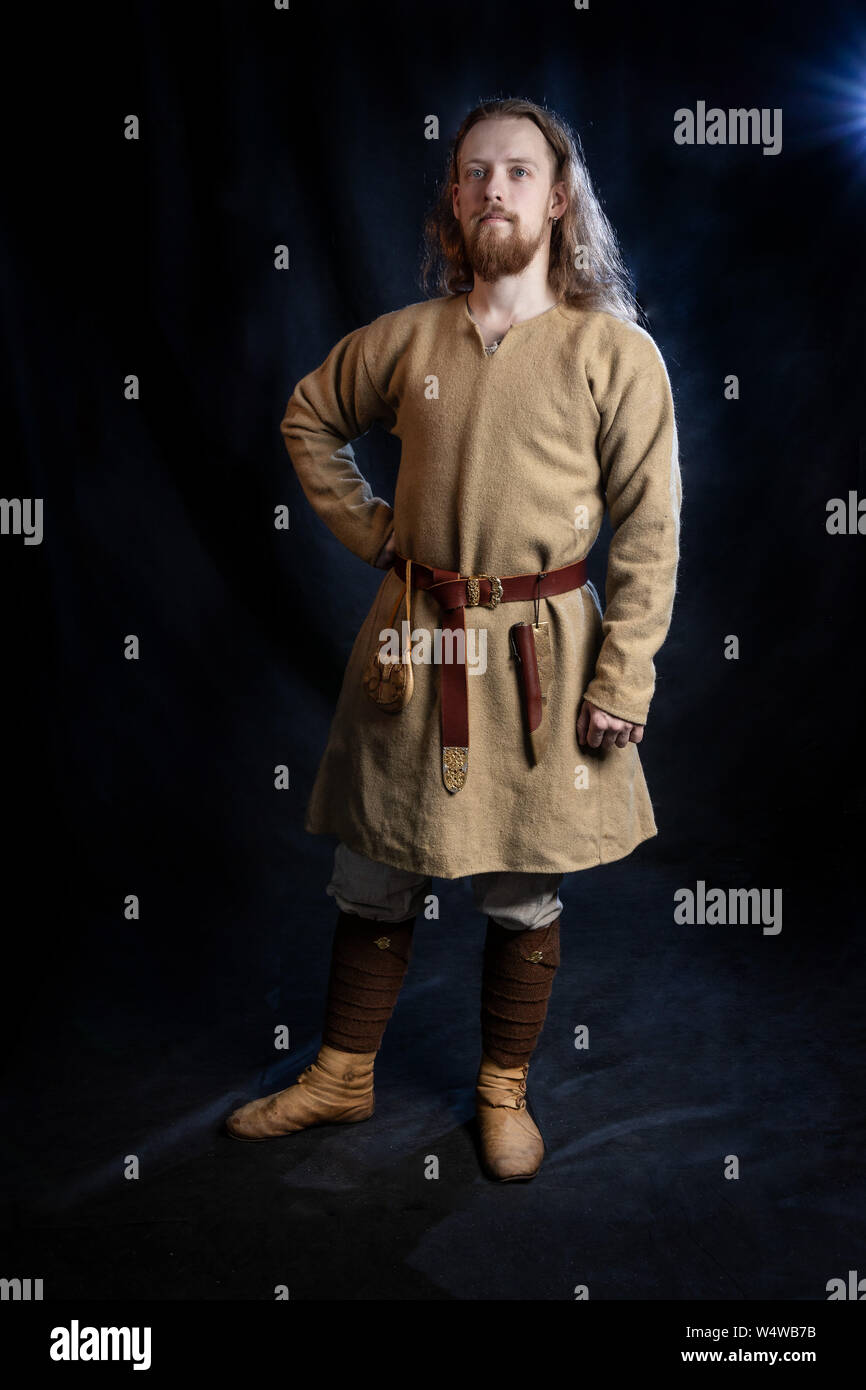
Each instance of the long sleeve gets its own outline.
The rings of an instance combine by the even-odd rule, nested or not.
[[[613,533],[609,550],[602,642],[593,676],[583,696],[608,714],[639,724],[646,723],[657,677],[653,660],[669,631],[676,589],[682,492],[675,410],[667,371],[660,352],[650,335],[633,325],[609,339],[609,350],[598,356],[590,383],[600,416],[598,454]]]
[[[393,508],[383,499],[373,496],[370,485],[359,470],[350,441],[360,438],[378,419],[388,428],[395,423],[395,413],[374,387],[364,357],[365,326],[352,331],[337,343],[322,364],[297,383],[279,427],[303,490],[314,510],[340,542],[365,562],[373,564],[393,527]]]

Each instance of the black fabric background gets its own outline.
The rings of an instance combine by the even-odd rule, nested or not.
[[[863,1263],[862,1086],[863,537],[826,534],[826,499],[866,490],[863,447],[864,151],[837,131],[820,72],[845,73],[864,44],[856,5],[593,4],[587,13],[546,1],[538,5],[194,6],[128,4],[102,16],[39,8],[6,51],[3,292],[4,495],[45,498],[43,545],[3,535],[5,741],[3,1272],[44,1276],[47,1296],[265,1300],[284,1281],[297,1299],[570,1299],[580,1283],[598,1300],[826,1299],[825,1281]],[[235,1145],[221,1134],[222,1117],[244,1099],[287,1085],[316,1053],[334,912],[324,893],[334,842],[304,835],[302,819],[351,644],[382,576],[342,549],[306,504],[277,429],[293,385],[350,329],[419,298],[420,229],[457,123],[479,99],[508,94],[546,102],[575,125],[670,373],[678,412],[684,493],[680,588],[641,754],[661,833],[625,861],[566,879],[562,966],[529,1086],[549,1156],[532,1186],[496,1188],[480,1175],[471,1135],[482,923],[464,882],[437,882],[442,916],[419,925],[414,966],[380,1056],[375,1119],[358,1129],[312,1131],[268,1146]],[[783,151],[673,144],[673,110],[707,105],[783,107]],[[708,886],[783,889],[784,930],[674,924],[673,892],[702,878]],[[392,499],[400,444],[375,430],[355,450],[377,494]],[[602,593],[607,525],[589,571]],[[278,1023],[291,1027],[290,1059],[271,1045]],[[125,634],[141,636],[141,661],[122,659]],[[290,505],[291,531],[273,531],[273,507]],[[721,659],[725,634],[740,635],[740,660]],[[121,138],[128,112],[141,116],[141,140]],[[123,897],[140,894],[142,919],[124,920]],[[141,402],[122,398],[128,372],[140,375]],[[741,1157],[740,1181],[721,1178],[727,1153]],[[291,791],[272,788],[277,763],[290,765]],[[575,1054],[571,1035],[585,1021],[593,1045]],[[286,242],[292,269],[273,269],[273,246]],[[122,1179],[128,1153],[141,1155],[142,1178]],[[740,401],[722,398],[726,374],[740,376]],[[422,138],[428,113],[440,116],[440,141]],[[423,1178],[428,1153],[441,1161],[439,1181]]]

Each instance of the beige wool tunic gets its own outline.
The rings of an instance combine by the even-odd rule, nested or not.
[[[338,835],[351,849],[392,866],[449,879],[488,871],[569,872],[620,859],[658,831],[636,743],[601,751],[577,743],[577,719],[584,697],[614,716],[645,725],[655,687],[655,657],[669,629],[675,596],[682,494],[674,403],[664,360],[648,332],[605,311],[574,309],[562,303],[510,327],[495,352],[489,355],[464,293],[409,304],[347,334],[293,390],[280,429],[306,498],[333,535],[371,566],[393,529],[397,552],[419,563],[472,574],[512,575],[560,568],[589,554],[608,506],[612,529],[603,613],[592,585],[541,600],[539,618],[549,621],[554,661],[547,751],[535,767],[528,754],[509,628],[517,621],[534,621],[534,602],[465,608],[468,650],[471,628],[487,628],[486,672],[467,676],[470,734],[467,785],[452,795],[442,782],[439,665],[413,661],[414,695],[398,715],[379,710],[362,687],[363,670],[405,587],[393,569],[387,570],[351,651],[330,732],[306,810],[305,830]],[[356,464],[352,443],[376,423],[400,439],[402,450],[393,506],[375,495]],[[420,629],[441,630],[445,616],[434,598],[412,586],[412,648],[421,651]]]

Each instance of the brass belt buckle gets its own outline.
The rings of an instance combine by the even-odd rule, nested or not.
[[[470,577],[466,580],[467,588],[467,606],[480,606],[480,578],[487,578],[491,586],[491,593],[489,602],[484,605],[492,609],[496,607],[502,599],[504,591],[501,580],[496,576],[488,574],[483,574]]]

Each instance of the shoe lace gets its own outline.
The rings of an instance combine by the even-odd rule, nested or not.
[[[524,1067],[522,1077],[518,1078],[508,1077],[487,1077],[486,1084],[483,1089],[499,1096],[508,1095],[508,1100],[504,1099],[500,1102],[507,1108],[521,1109],[526,1108],[527,1102],[526,1096],[528,1067]],[[489,1094],[486,1098],[488,1104],[500,1103],[490,1100]],[[514,1104],[509,1103],[514,1096]]]

